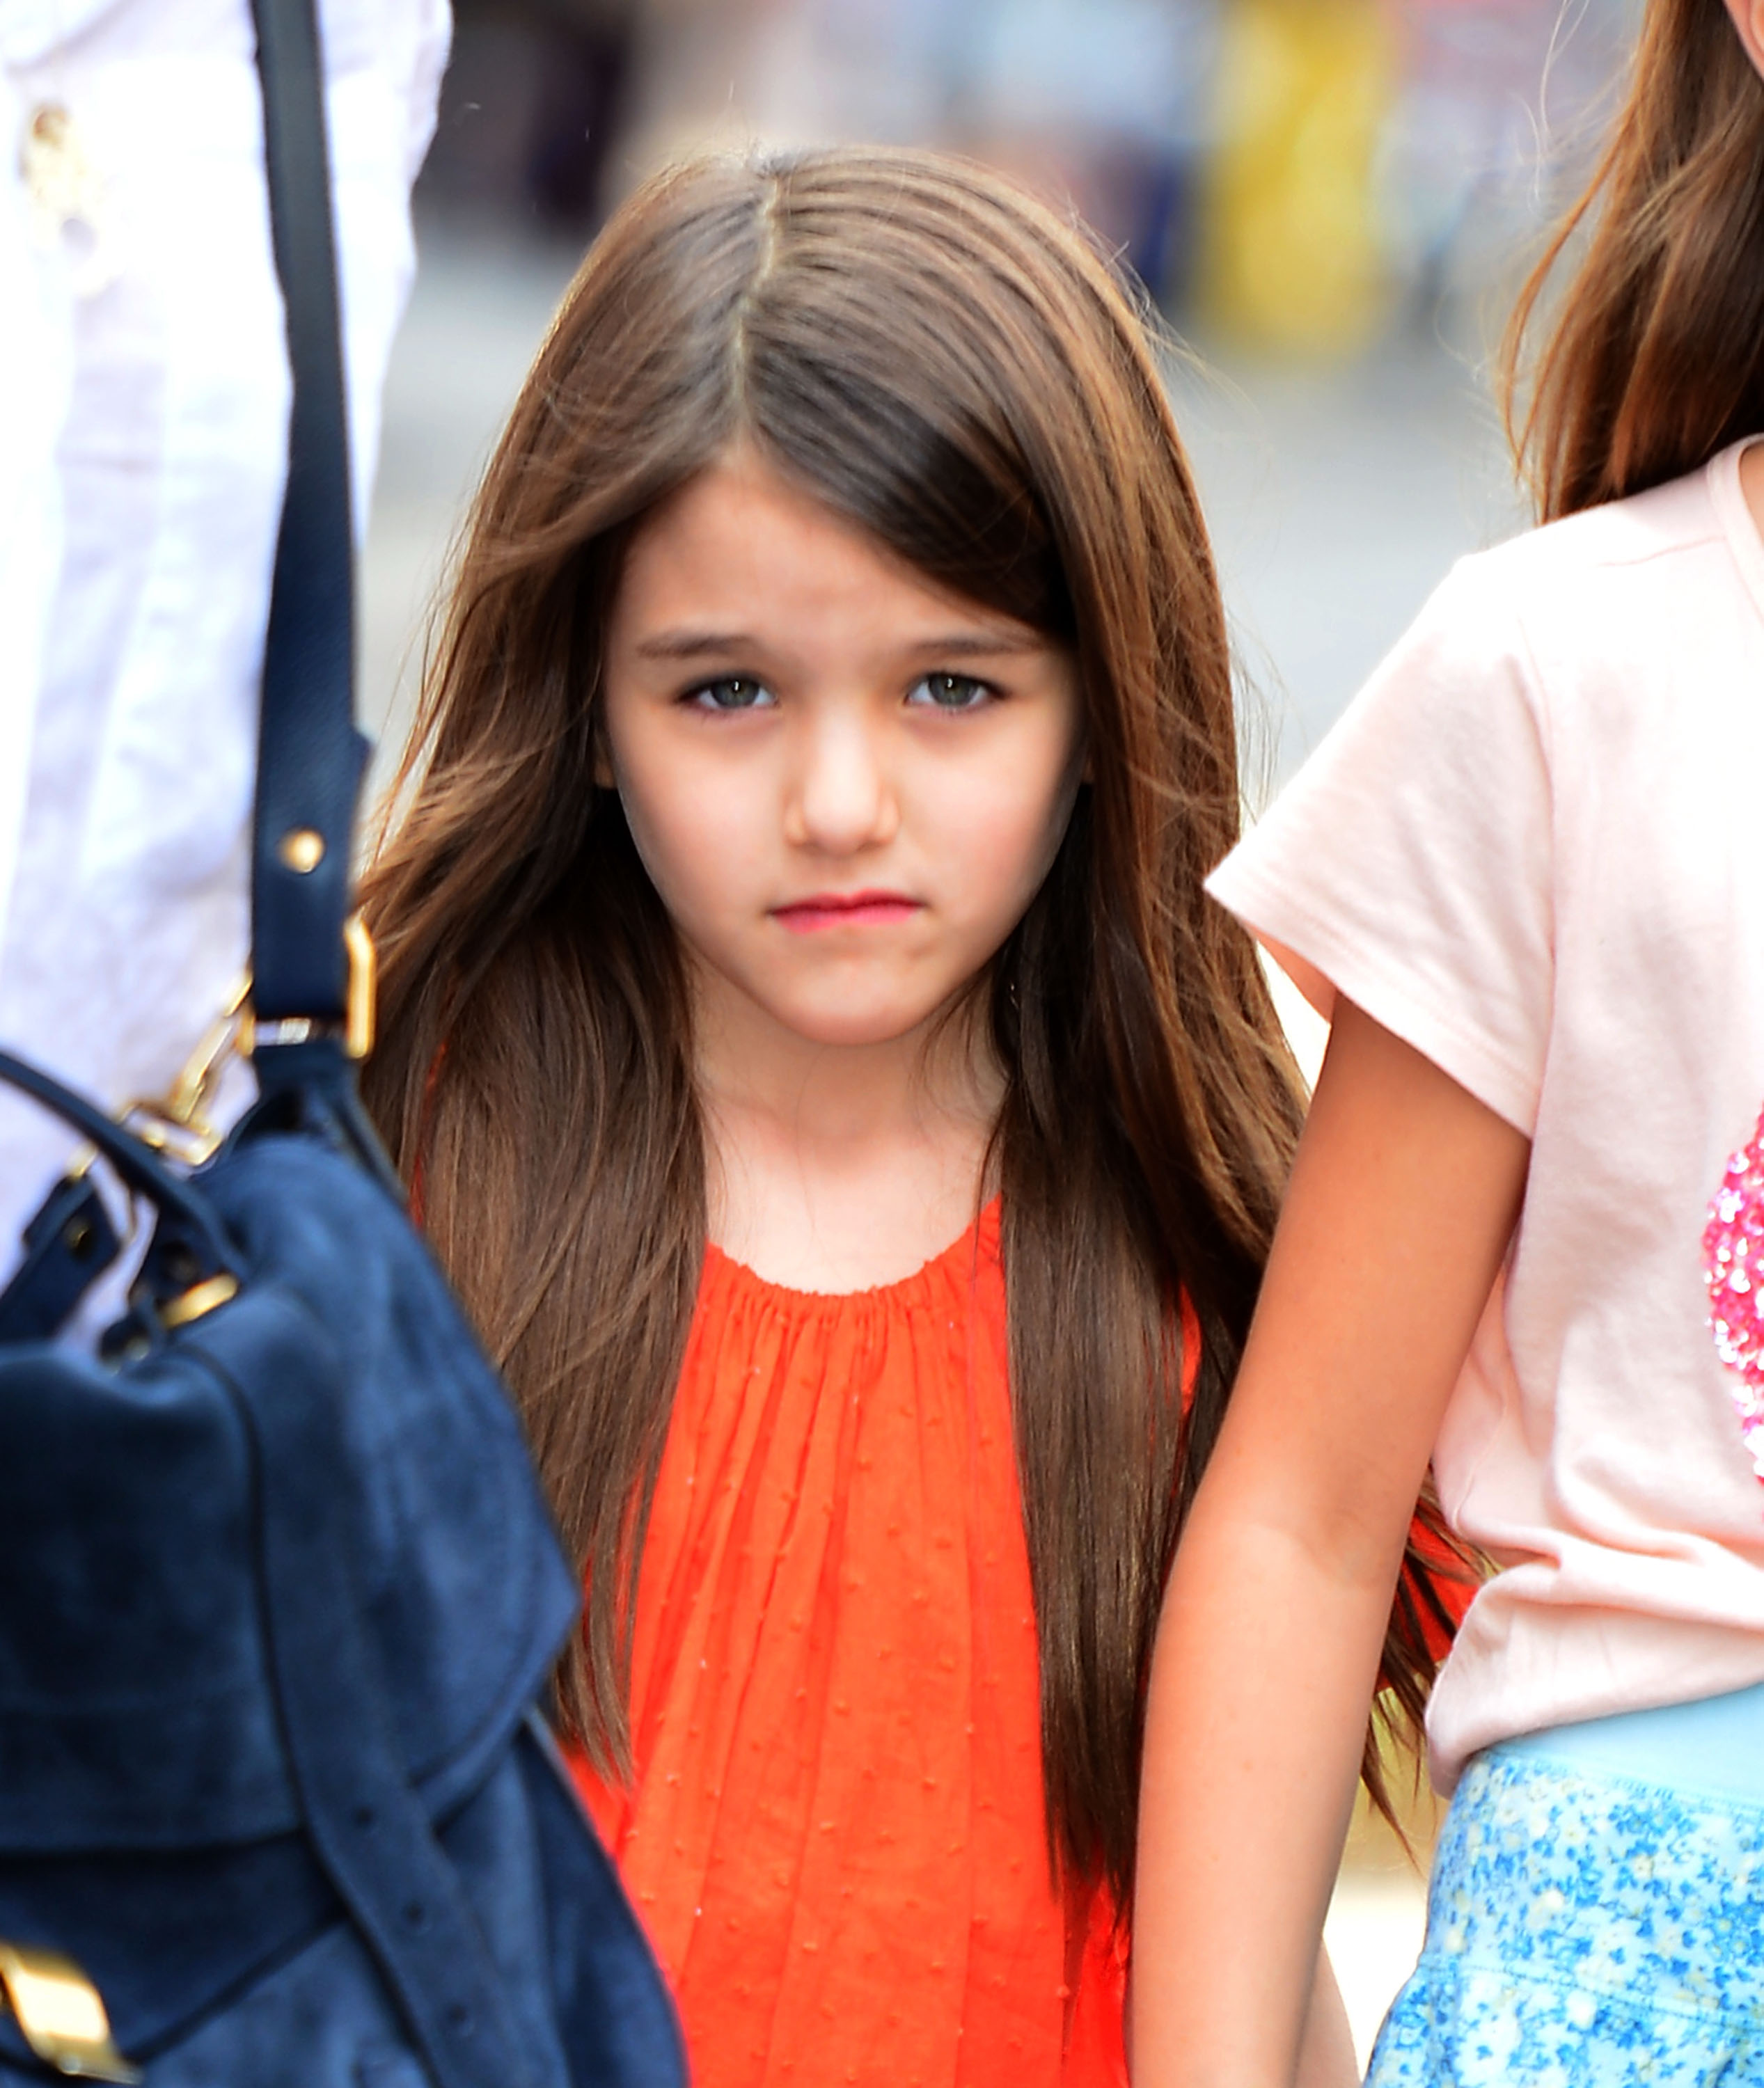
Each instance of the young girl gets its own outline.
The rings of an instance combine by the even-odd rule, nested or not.
[[[1117,2083],[1144,1679],[1166,1565],[1238,1357],[1299,1115],[1296,1085],[1247,934],[1202,899],[1199,874],[1235,837],[1238,790],[1226,636],[1203,528],[1141,317],[1082,237],[1000,181],[928,155],[839,151],[776,165],[712,160],[664,174],[621,211],[590,254],[535,367],[480,496],[410,772],[409,808],[370,881],[384,1025],[370,1094],[437,1248],[512,1379],[587,1590],[586,1628],[562,1679],[586,1795],[673,1979],[700,2083]],[[1328,1987],[1311,2046],[1318,2080],[1351,2067]],[[1398,1615],[1389,1658],[1412,1692],[1428,1661],[1412,1602]]]
[[[1594,228],[1538,378],[1527,434],[1547,528],[1461,564],[1296,785],[1214,880],[1335,1020],[1236,1393],[1176,1565],[1157,1652],[1148,1727],[1136,1950],[1136,2082],[1274,2084],[1288,2079],[1408,1500],[1431,1450],[1446,1513],[1502,1569],[1476,1598],[1429,1715],[1435,1779],[1456,1794],[1436,1855],[1426,1949],[1378,2042],[1373,2083],[1764,2082],[1764,918],[1756,904],[1764,736],[1764,3],[1651,0],[1629,100],[1579,224]]]

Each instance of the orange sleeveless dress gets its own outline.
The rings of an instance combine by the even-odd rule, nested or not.
[[[961,1239],[906,1281],[850,1296],[802,1294],[765,1281],[713,1248],[709,1250],[641,1564],[631,1683],[635,1782],[627,1791],[576,1769],[584,1795],[645,1923],[680,2006],[696,2087],[1125,2088],[1122,2013],[1126,1952],[1105,1893],[1053,1887],[1044,1837],[1037,1648],[1008,1399],[1005,1299],[995,1201]]]

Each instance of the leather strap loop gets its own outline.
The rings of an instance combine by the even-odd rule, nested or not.
[[[353,549],[346,421],[320,49],[312,0],[254,0],[274,254],[282,288],[292,392],[287,482],[277,547],[263,672],[252,873],[254,1006],[259,1018],[341,1021],[348,1003],[344,925],[350,903],[354,810],[367,746],[353,724]]]

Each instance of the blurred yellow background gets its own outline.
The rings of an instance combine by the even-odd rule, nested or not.
[[[1242,0],[1225,15],[1216,88],[1220,133],[1204,190],[1199,303],[1203,318],[1231,337],[1285,350],[1332,354],[1364,349],[1380,327],[1394,286],[1379,235],[1374,185],[1379,140],[1398,83],[1397,29],[1380,0]]]

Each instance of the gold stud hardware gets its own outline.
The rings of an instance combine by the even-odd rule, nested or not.
[[[159,1317],[165,1328],[173,1329],[191,1324],[236,1296],[240,1288],[236,1277],[224,1270],[172,1299],[160,1308]]]
[[[316,869],[323,861],[327,849],[323,836],[312,828],[302,828],[291,830],[282,836],[276,848],[276,855],[284,866],[298,875],[306,875]]]
[[[143,2075],[113,2046],[107,2013],[96,1988],[72,1960],[49,1951],[0,1940],[0,1986],[32,2054],[66,2076],[115,2083],[139,2083]]]

